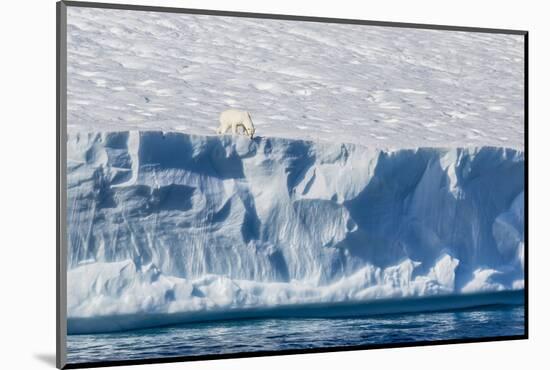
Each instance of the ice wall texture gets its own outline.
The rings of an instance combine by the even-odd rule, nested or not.
[[[191,135],[176,133],[134,132],[69,134],[68,143],[68,297],[70,318],[136,313],[163,313],[300,303],[345,301],[519,289],[523,288],[524,197],[524,153],[518,150],[492,147],[466,148],[426,148],[386,151],[357,145],[259,137],[252,141],[244,137]]]
[[[219,113],[231,107],[250,111],[259,134],[265,136],[356,143],[370,147],[391,148],[489,146],[504,146],[523,150],[524,116],[524,38],[519,35],[490,34],[258,19],[68,7],[68,126],[70,131],[163,130],[205,135],[214,135]]]

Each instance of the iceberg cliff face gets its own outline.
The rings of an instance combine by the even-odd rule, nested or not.
[[[524,194],[524,156],[522,151],[490,147],[468,148],[424,148],[387,151],[350,144],[323,143],[275,138],[216,137],[156,132],[113,132],[109,133],[70,133],[68,140],[68,313],[70,318],[125,314],[156,314],[308,303],[349,301],[523,289]]]

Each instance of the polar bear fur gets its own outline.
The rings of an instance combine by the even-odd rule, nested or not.
[[[238,134],[238,127],[243,127],[243,133],[252,140],[255,133],[255,129],[249,113],[250,112],[233,109],[229,109],[222,112],[219,117],[220,125],[218,129],[217,128],[217,133],[221,135],[226,133],[229,128],[231,128],[233,135]]]

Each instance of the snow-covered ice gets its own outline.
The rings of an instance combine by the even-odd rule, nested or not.
[[[78,332],[78,320],[106,317],[101,327],[122,328],[116,317],[133,317],[124,328],[170,315],[319,303],[356,302],[524,289],[524,163],[523,40],[520,36],[175,14],[68,7],[68,212],[68,302],[69,332]],[[251,111],[258,138],[216,136],[219,113],[230,107]]]
[[[524,92],[523,83],[524,60],[522,36],[273,20],[68,7],[68,125],[70,131],[94,131],[159,130],[214,135],[220,112],[230,107],[250,111],[259,136],[359,143],[370,147],[467,146],[491,145],[523,149]]]

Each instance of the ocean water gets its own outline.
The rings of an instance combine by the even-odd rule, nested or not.
[[[382,315],[358,318],[302,319],[255,319],[206,322],[105,334],[83,335],[68,335],[67,340],[69,363],[158,358],[264,351],[291,350],[313,348],[322,348],[376,344],[393,344],[409,342],[475,338],[516,335],[524,335],[524,307],[506,305],[454,311],[423,313]]]

